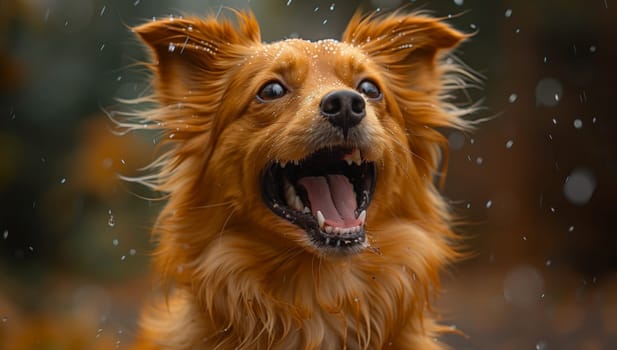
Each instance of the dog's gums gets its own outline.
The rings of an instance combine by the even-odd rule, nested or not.
[[[454,105],[452,97],[470,75],[459,65],[446,59],[448,52],[467,37],[436,18],[401,12],[352,17],[340,41],[290,39],[269,43],[262,43],[257,22],[252,13],[236,12],[233,21],[223,17],[161,19],[133,28],[150,50],[151,60],[146,64],[153,74],[153,95],[139,100],[149,105],[147,110],[138,112],[139,122],[120,124],[131,129],[156,129],[162,132],[163,155],[149,167],[154,172],[136,180],[166,194],[166,203],[154,226],[154,265],[168,287],[166,295],[154,297],[142,315],[138,349],[301,350],[417,349],[440,350],[444,347],[434,339],[447,328],[438,325],[430,306],[439,286],[439,274],[442,267],[462,256],[455,246],[459,239],[450,227],[451,213],[433,181],[447,163],[447,138],[439,131],[447,128],[468,129],[469,123],[460,117],[473,110]]]
[[[376,172],[374,163],[362,160],[361,151],[357,148],[334,147],[320,150],[300,160],[272,162],[263,172],[261,183],[264,201],[276,214],[300,227],[306,231],[314,245],[328,253],[345,254],[358,252],[366,244],[365,229],[367,210],[375,188]]]

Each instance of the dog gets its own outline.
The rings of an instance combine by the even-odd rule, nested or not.
[[[463,256],[458,235],[452,229],[453,216],[434,179],[446,170],[447,138],[442,134],[443,128],[470,129],[470,122],[462,118],[466,111],[456,106],[450,97],[467,71],[447,55],[469,36],[434,18],[420,13],[354,14],[339,41],[290,39],[269,43],[261,42],[259,25],[251,11],[235,11],[225,18],[170,18],[155,20],[132,29],[150,51],[152,60],[147,65],[152,73],[153,95],[145,99],[158,105],[141,113],[142,122],[132,127],[159,130],[163,155],[150,166],[152,173],[139,180],[166,194],[168,199],[154,226],[154,265],[167,287],[165,295],[152,300],[144,307],[136,342],[137,349],[445,349],[436,337],[445,331],[431,305],[438,292],[440,270]]]

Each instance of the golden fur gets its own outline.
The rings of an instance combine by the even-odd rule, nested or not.
[[[454,246],[458,238],[451,230],[449,209],[434,185],[441,156],[446,153],[447,141],[437,128],[465,128],[469,125],[459,117],[467,112],[449,103],[449,92],[459,87],[464,70],[443,57],[467,37],[436,19],[417,14],[354,15],[340,41],[328,40],[315,42],[293,39],[267,44],[261,42],[258,24],[251,13],[239,12],[233,22],[225,19],[171,18],[150,22],[133,29],[151,50],[153,61],[149,66],[154,75],[154,95],[144,101],[156,101],[160,106],[140,114],[142,124],[121,124],[131,129],[143,128],[161,130],[166,153],[151,166],[153,174],[138,180],[168,194],[168,201],[153,228],[157,246],[154,256],[155,267],[170,285],[167,297],[151,301],[144,311],[136,347],[146,349],[436,349],[445,347],[434,338],[443,330],[431,316],[430,303],[439,286],[439,271],[460,255]],[[318,112],[320,97],[334,89],[353,89],[360,79],[370,77],[383,92],[383,101],[367,103],[363,124],[368,142],[361,145],[364,158],[377,164],[377,183],[366,221],[366,244],[358,253],[336,256],[313,246],[302,229],[274,214],[263,202],[259,180],[262,170],[273,161],[302,159],[322,146],[312,133],[326,123]],[[294,93],[274,103],[258,103],[255,97],[261,86],[272,79],[284,80]]]

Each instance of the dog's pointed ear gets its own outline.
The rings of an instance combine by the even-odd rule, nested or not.
[[[188,95],[212,88],[208,82],[214,81],[220,73],[244,55],[249,47],[261,42],[259,26],[253,14],[249,12],[236,12],[236,25],[227,20],[188,18],[170,18],[151,22],[133,28],[133,32],[151,49],[153,60],[149,67],[155,74],[155,93],[160,102],[166,104],[177,102]]]
[[[390,15],[372,15],[364,16],[359,13],[355,14],[350,21],[342,37],[343,41],[359,48],[380,65],[393,73],[392,78],[397,79],[407,79],[410,88],[431,92],[437,87],[435,81],[439,78],[425,75],[435,73],[436,64],[441,52],[453,49],[462,41],[469,36],[453,29],[439,20],[434,18],[418,15],[396,12]]]

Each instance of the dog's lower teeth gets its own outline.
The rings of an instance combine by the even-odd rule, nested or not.
[[[318,224],[321,230],[322,228],[323,230],[325,222],[325,218],[321,211],[318,210],[316,213],[316,217],[318,221]]]

